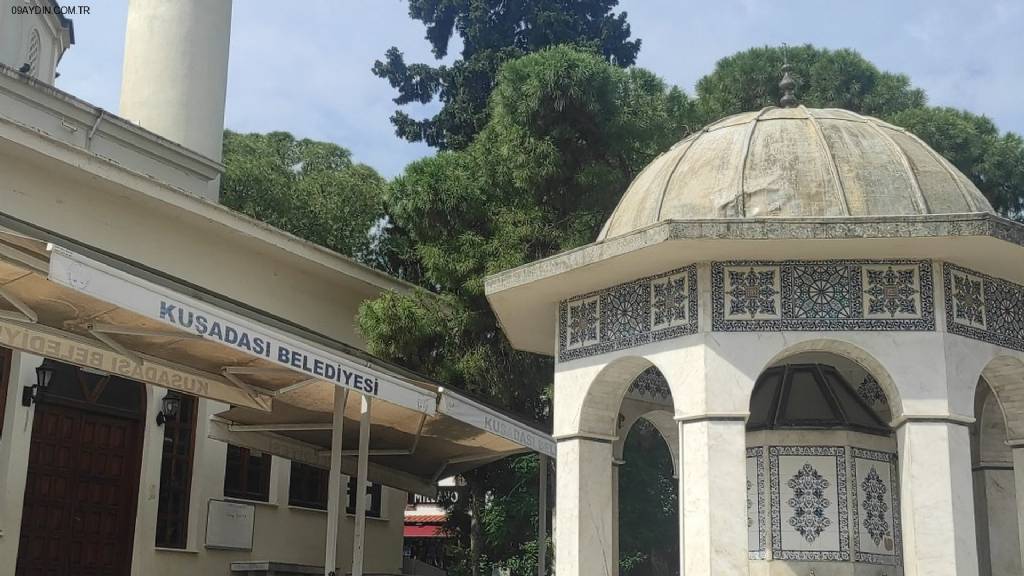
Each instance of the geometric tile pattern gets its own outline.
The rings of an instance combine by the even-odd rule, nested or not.
[[[748,555],[750,560],[762,560],[767,558],[767,525],[764,518],[765,506],[766,478],[764,466],[764,447],[747,447],[746,452],[746,494],[747,516]]]
[[[662,404],[672,405],[672,398],[670,389],[663,375],[657,368],[652,366],[641,373],[631,384],[627,392],[627,397],[639,400]]]
[[[890,266],[864,266],[864,275],[866,279],[864,290],[868,315],[908,318],[914,318],[919,317],[919,303],[920,292],[916,278],[916,269],[911,266],[900,266],[896,267]]]
[[[848,506],[846,448],[837,446],[769,446],[769,465],[771,508],[771,529],[772,533],[771,554],[773,559],[807,561],[850,561],[850,532],[848,520]]]
[[[874,377],[868,374],[857,387],[856,391],[859,397],[869,406],[873,408],[881,407],[888,404],[886,394]]]
[[[568,347],[577,348],[589,345],[597,342],[599,338],[598,327],[598,312],[599,298],[592,298],[584,299],[569,305],[568,310],[569,317],[568,322]]]
[[[947,320],[947,330],[952,333],[1024,352],[1024,286],[945,263],[943,269],[945,305]]]
[[[739,261],[712,263],[712,330],[730,332],[753,331],[931,331],[935,329],[934,310],[934,289],[930,262],[913,260],[832,260],[828,261]]]
[[[695,265],[686,267],[562,301],[559,308],[559,361],[568,361],[696,333],[698,317],[697,306],[697,274]]]
[[[810,463],[806,463],[788,480],[787,485],[792,492],[788,503],[793,513],[788,519],[788,524],[811,544],[832,524],[827,511],[835,504],[827,498],[826,493],[830,486],[829,480],[824,477]]]
[[[745,267],[736,266],[725,269],[726,279],[726,285],[724,289],[728,297],[729,304],[727,314],[728,318],[747,318],[751,319],[778,318],[780,305],[780,283],[777,269],[773,267]]]
[[[874,564],[894,566],[902,565],[902,548],[900,518],[900,505],[896,454],[855,448],[850,448],[851,466],[850,479],[854,489],[855,498],[853,502],[853,544],[855,561]]]

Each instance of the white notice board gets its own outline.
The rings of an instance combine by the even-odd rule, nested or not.
[[[251,550],[253,545],[255,505],[249,504],[210,499],[208,505],[206,544],[206,548],[245,550]]]

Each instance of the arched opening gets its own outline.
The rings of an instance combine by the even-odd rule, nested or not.
[[[618,420],[618,438],[614,444],[614,489],[617,495],[617,542],[620,576],[674,576],[679,574],[679,507],[677,471],[678,467],[678,434],[673,415],[673,399],[667,383],[656,367],[650,367],[634,380],[622,400]]]
[[[802,350],[777,359],[761,373],[752,391],[747,429],[747,473],[748,549],[752,574],[808,574],[851,575],[873,573],[902,574],[902,551],[896,439],[890,424],[895,409],[875,374],[856,361],[833,351]]]
[[[978,383],[975,394],[975,421],[971,428],[971,453],[976,531],[978,547],[979,573],[983,576],[993,576],[1023,573],[1019,533],[1013,450],[1007,443],[1009,439],[1006,419],[1000,402],[986,378],[982,376]]]

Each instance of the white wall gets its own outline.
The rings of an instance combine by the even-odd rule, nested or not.
[[[41,364],[42,358],[29,354],[13,352],[3,429],[0,439],[0,576],[13,576],[20,532],[22,501],[24,495],[34,410],[21,406],[22,387],[36,383],[35,368]]]
[[[282,562],[320,566],[323,562],[326,528],[326,512],[288,506],[290,461],[276,456],[272,459],[269,502],[253,502],[255,510],[253,551],[230,551],[205,548],[207,506],[210,499],[222,499],[227,444],[207,438],[210,415],[223,411],[228,406],[212,401],[200,400],[194,461],[194,471],[190,507],[188,544],[185,550],[157,549],[154,544],[158,500],[162,436],[163,430],[153,422],[159,401],[165,393],[160,388],[150,388],[140,495],[133,559],[133,576],[175,576],[186,573],[211,574],[224,572],[230,562],[253,560]],[[401,570],[404,518],[405,492],[384,488],[381,519],[367,518],[366,571],[372,573],[399,574]],[[348,570],[351,566],[353,518],[347,515],[339,534],[339,570]]]
[[[222,499],[227,444],[206,438],[210,415],[225,409],[226,405],[201,400],[197,430],[187,546],[185,550],[162,550],[155,547],[155,537],[163,430],[155,424],[155,415],[165,391],[147,386],[144,440],[132,567],[132,575],[151,576],[190,574],[226,574],[231,561],[260,560],[322,566],[325,542],[326,512],[288,506],[290,462],[274,456],[272,464],[270,502],[255,504],[254,546],[252,551],[209,550],[205,548],[206,511],[209,499]],[[34,409],[20,406],[21,387],[35,383],[35,370],[43,358],[15,351],[13,355],[3,432],[0,438],[0,576],[14,576],[21,521]],[[405,492],[384,488],[381,519],[367,518],[366,569],[369,573],[396,574],[401,573]],[[353,518],[347,515],[339,535],[339,569],[348,570],[351,565]]]

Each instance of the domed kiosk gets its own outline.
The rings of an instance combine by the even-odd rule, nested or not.
[[[669,442],[679,475],[681,574],[693,575],[939,576],[1022,573],[1018,524],[1024,512],[1024,347],[1024,225],[999,217],[971,181],[913,134],[882,121],[843,110],[805,108],[787,93],[784,106],[735,115],[694,133],[654,160],[631,184],[594,243],[487,278],[487,295],[513,347],[555,357],[554,429],[557,440],[556,572],[560,576],[618,575],[617,477],[623,436],[643,413]]]

